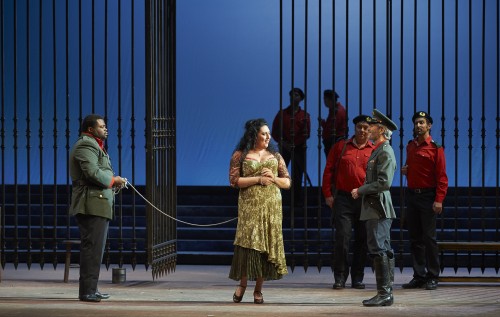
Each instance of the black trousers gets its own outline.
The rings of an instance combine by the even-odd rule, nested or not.
[[[302,145],[297,145],[294,149],[293,154],[292,169],[291,167],[292,174],[291,176],[295,202],[299,204],[303,203],[303,192],[302,181],[305,170],[306,148]],[[286,150],[283,146],[282,152],[282,156],[287,166],[288,166],[292,158],[292,151]]]
[[[334,277],[336,281],[342,280],[344,283],[349,275],[349,263],[348,258],[351,239],[353,228],[354,230],[354,237],[352,263],[350,272],[352,282],[361,282],[364,277],[364,271],[367,255],[366,231],[364,221],[359,220],[361,209],[361,199],[353,199],[350,193],[345,193],[339,191],[334,202],[334,209],[335,213],[334,220],[335,235],[334,254]]]
[[[407,220],[411,252],[413,261],[414,277],[419,279],[430,278],[437,278],[440,272],[439,253],[439,249],[436,238],[436,224],[437,216],[432,209],[435,198],[435,191],[426,192],[421,194],[414,193],[407,190],[407,209],[406,220]]]
[[[97,287],[104,250],[109,224],[109,220],[106,218],[90,215],[77,214],[76,218],[80,231],[81,244],[80,249],[80,266],[79,289],[79,296],[93,294],[97,291]]]

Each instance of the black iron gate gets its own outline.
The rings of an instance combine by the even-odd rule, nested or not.
[[[164,1],[158,0],[147,1],[146,14],[147,27],[146,34],[146,74],[147,88],[146,92],[147,116],[146,132],[147,136],[146,154],[147,158],[147,195],[157,208],[174,217],[176,216],[176,133],[175,82],[175,0]],[[147,207],[148,242],[148,264],[152,266],[153,279],[175,269],[177,256],[176,225],[175,220],[160,213],[155,208]]]

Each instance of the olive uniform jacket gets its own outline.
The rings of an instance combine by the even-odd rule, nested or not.
[[[365,184],[358,188],[358,193],[363,196],[360,220],[366,220],[386,218],[396,218],[396,216],[392,202],[391,195],[389,190],[392,184],[396,168],[396,161],[394,151],[387,140],[375,148],[368,160]],[[376,207],[375,209],[373,204],[369,203],[368,198],[373,198],[380,207],[378,212]]]
[[[69,171],[73,182],[72,191],[71,204],[69,212],[72,215],[80,214],[100,216],[105,218],[112,219],[113,215],[114,194],[111,188],[114,173],[111,166],[109,155],[100,148],[97,142],[93,137],[82,134],[76,142],[71,150],[69,160]]]

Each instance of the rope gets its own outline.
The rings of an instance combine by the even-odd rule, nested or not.
[[[187,225],[201,227],[208,227],[221,225],[235,220],[238,218],[236,217],[222,222],[211,224],[196,224],[187,222],[173,217],[167,214],[155,206],[148,200],[126,179],[126,183],[123,187],[128,189],[128,185],[146,202],[152,207],[159,212],[164,215],[173,220]],[[118,194],[121,189],[119,189],[115,191],[115,195]]]

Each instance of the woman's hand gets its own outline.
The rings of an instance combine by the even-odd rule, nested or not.
[[[275,183],[275,176],[270,168],[263,168],[261,172],[261,185],[267,186],[272,184]]]

